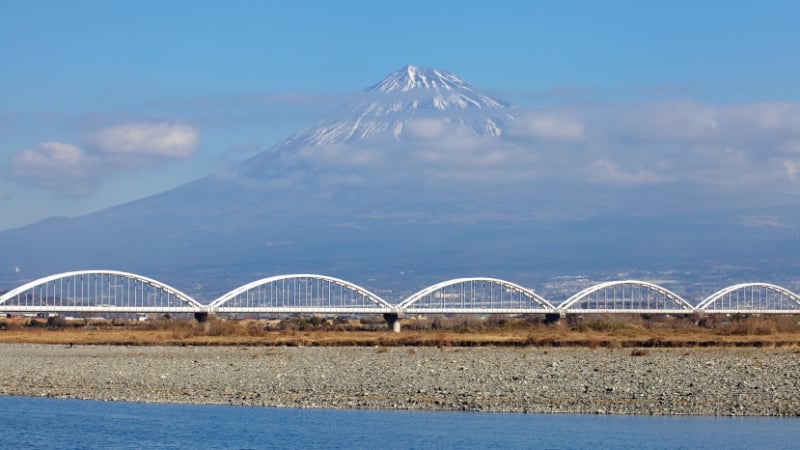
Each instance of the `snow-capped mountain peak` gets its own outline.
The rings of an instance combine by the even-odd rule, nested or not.
[[[502,108],[507,107],[503,103],[476,91],[470,84],[451,72],[433,68],[421,68],[411,65],[407,65],[401,69],[391,73],[378,83],[366,89],[366,94],[384,94],[383,98],[399,94],[409,100],[405,105],[411,109],[430,107],[441,110],[449,109],[486,108]]]
[[[500,136],[503,132],[506,121],[513,119],[511,106],[478,91],[470,84],[454,74],[443,70],[406,65],[401,69],[391,73],[378,83],[368,88],[347,108],[335,119],[318,122],[302,130],[285,141],[280,145],[285,148],[343,143],[361,139],[373,138],[383,135],[398,141],[403,139],[406,125],[416,119],[440,119],[451,126],[461,126],[470,129],[477,135]]]
[[[379,83],[366,89],[369,92],[380,92],[384,93],[397,92],[407,92],[413,89],[437,89],[450,90],[458,88],[472,90],[470,85],[455,75],[449,72],[433,68],[421,68],[411,65],[407,65],[397,71],[391,73]]]

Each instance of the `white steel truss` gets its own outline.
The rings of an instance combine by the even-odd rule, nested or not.
[[[212,302],[209,306],[213,311],[226,312],[323,313],[388,313],[395,312],[395,307],[376,294],[360,286],[341,279],[323,275],[311,274],[290,274],[264,278],[241,286],[223,295]]]
[[[486,314],[497,313],[529,313],[533,312],[544,313],[554,312],[555,308],[551,303],[531,290],[514,283],[500,279],[484,277],[473,277],[452,279],[438,283],[423,289],[413,294],[398,304],[397,309],[409,313],[417,312],[436,313],[482,313]]]
[[[644,281],[636,280],[622,280],[605,282],[589,287],[575,294],[559,305],[558,310],[566,312],[571,311],[609,313],[679,312],[691,312],[695,309],[692,305],[677,294],[659,285]]]
[[[164,283],[141,275],[113,270],[83,270],[55,274],[31,281],[0,295],[0,312],[17,312],[202,313],[387,314],[528,314],[641,313],[687,314],[695,312],[735,314],[800,314],[800,295],[778,285],[760,282],[735,284],[715,292],[694,306],[673,291],[653,283],[637,280],[608,281],[591,286],[573,295],[557,306],[530,289],[502,279],[485,277],[456,278],[431,285],[393,305],[378,295],[358,285],[338,278],[314,274],[291,274],[268,277],[245,284],[221,296],[207,305]]]
[[[112,270],[82,270],[56,274],[37,279],[22,285],[0,296],[0,310],[7,312],[111,312],[126,313],[149,312],[205,312],[209,307],[200,303],[188,295],[162,282],[137,274]]]
[[[713,312],[731,312],[735,313],[759,311],[765,313],[784,313],[793,311],[800,312],[800,296],[789,290],[773,284],[755,282],[737,284],[722,289],[712,294],[697,305],[696,309],[700,311]]]

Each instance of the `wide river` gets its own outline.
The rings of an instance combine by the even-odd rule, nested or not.
[[[9,448],[107,449],[174,448],[447,448],[547,448],[635,449],[646,448],[762,449],[797,448],[800,437],[800,421],[794,418],[651,416],[549,415],[535,414],[332,410],[172,404],[153,404],[0,396],[0,436]]]

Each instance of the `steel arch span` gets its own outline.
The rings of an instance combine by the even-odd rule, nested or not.
[[[736,284],[722,289],[712,294],[697,305],[696,310],[703,311],[725,313],[775,313],[800,312],[800,295],[780,286],[768,283],[754,282]]]
[[[329,276],[313,274],[287,274],[260,279],[241,286],[223,295],[212,302],[209,306],[212,311],[235,313],[394,313],[395,307],[379,296],[362,287],[347,281]]]
[[[555,311],[555,307],[548,301],[531,290],[514,283],[499,279],[482,277],[460,278],[441,282],[425,288],[413,294],[401,302],[397,307],[400,311],[408,313],[474,313],[481,314],[504,313],[549,313]]]
[[[661,286],[644,281],[634,280],[622,280],[601,283],[587,288],[575,294],[559,305],[558,310],[565,312],[572,312],[576,311],[605,313],[609,312],[618,313],[656,313],[675,312],[682,313],[691,312],[695,309],[691,304],[675,293]]]
[[[61,273],[43,277],[20,286],[0,296],[0,310],[7,312],[105,312],[128,313],[168,312],[206,312],[207,307],[186,294],[162,282],[137,274],[112,270],[81,270]]]

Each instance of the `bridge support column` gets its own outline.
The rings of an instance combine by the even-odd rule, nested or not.
[[[400,316],[398,313],[384,313],[383,316],[387,323],[387,328],[392,330],[393,332],[398,333],[401,331]]]
[[[565,313],[561,312],[558,312],[554,313],[549,313],[545,314],[545,324],[555,324],[559,322],[561,318],[565,317]]]
[[[207,312],[195,312],[194,314],[194,318],[198,321],[196,322],[202,323],[207,321],[209,317],[209,312],[205,311]]]

